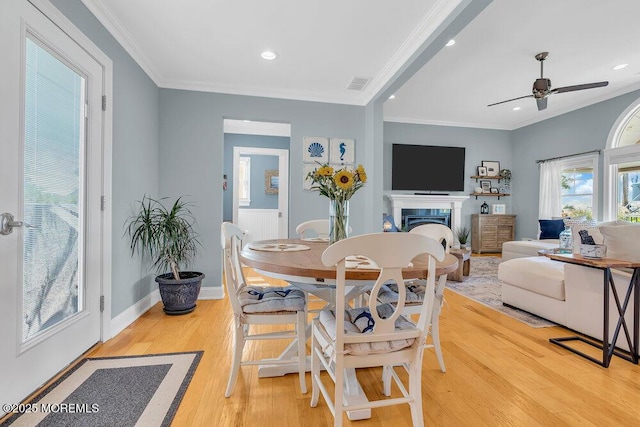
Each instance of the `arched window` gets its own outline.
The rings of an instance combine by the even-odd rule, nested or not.
[[[605,220],[621,219],[634,222],[640,222],[640,98],[622,113],[610,131],[604,156],[604,198],[603,211]]]

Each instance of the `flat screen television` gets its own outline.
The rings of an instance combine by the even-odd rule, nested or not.
[[[464,191],[465,185],[465,147],[455,147],[393,144],[392,153],[392,190],[400,190],[422,192],[449,192]]]

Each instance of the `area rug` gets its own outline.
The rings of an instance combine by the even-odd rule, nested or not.
[[[556,326],[556,324],[527,312],[519,309],[503,305],[501,297],[501,285],[503,282],[498,279],[497,274],[500,257],[488,256],[486,257],[471,257],[470,275],[463,282],[447,281],[446,288],[520,321],[534,328]]]
[[[170,425],[203,353],[203,351],[194,352],[84,359],[57,381],[42,392],[34,399],[17,410],[15,415],[7,419],[2,425],[23,426],[65,426],[69,427],[100,426],[166,426]]]

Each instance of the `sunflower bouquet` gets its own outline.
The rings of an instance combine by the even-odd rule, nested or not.
[[[331,243],[339,240],[348,237],[348,232],[349,200],[357,190],[363,187],[367,177],[364,167],[360,165],[354,170],[343,168],[336,171],[332,166],[325,164],[314,171],[309,173],[305,179],[312,181],[311,189],[319,192],[320,195],[330,198],[330,222],[329,239]]]
[[[346,168],[335,170],[330,166],[325,164],[307,175],[306,179],[312,181],[312,185],[311,189],[318,191],[320,195],[325,196],[332,200],[349,200],[357,190],[363,187],[367,177],[364,167],[360,165],[353,171]]]

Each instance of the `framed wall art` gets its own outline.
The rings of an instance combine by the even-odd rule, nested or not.
[[[482,161],[482,166],[485,167],[487,172],[487,176],[498,176],[500,171],[500,163],[497,161]]]
[[[315,172],[315,171],[321,166],[315,163],[311,163],[309,164],[303,164],[303,189],[306,190],[311,190],[312,184],[312,180],[306,178],[311,173]]]
[[[493,204],[492,207],[492,214],[504,215],[506,212],[506,205],[504,204]]]
[[[490,193],[491,187],[491,181],[487,180],[481,180],[479,183],[483,193]]]
[[[303,142],[303,162],[308,163],[319,163],[324,164],[329,162],[329,140],[325,137],[304,137]]]
[[[480,176],[487,176],[487,168],[483,166],[478,166],[477,169],[477,175]]]
[[[353,164],[355,161],[355,139],[337,138],[330,138],[329,147],[330,147],[329,156],[329,162],[336,165],[349,164]]]
[[[265,170],[265,194],[278,194],[279,184],[279,170]]]

